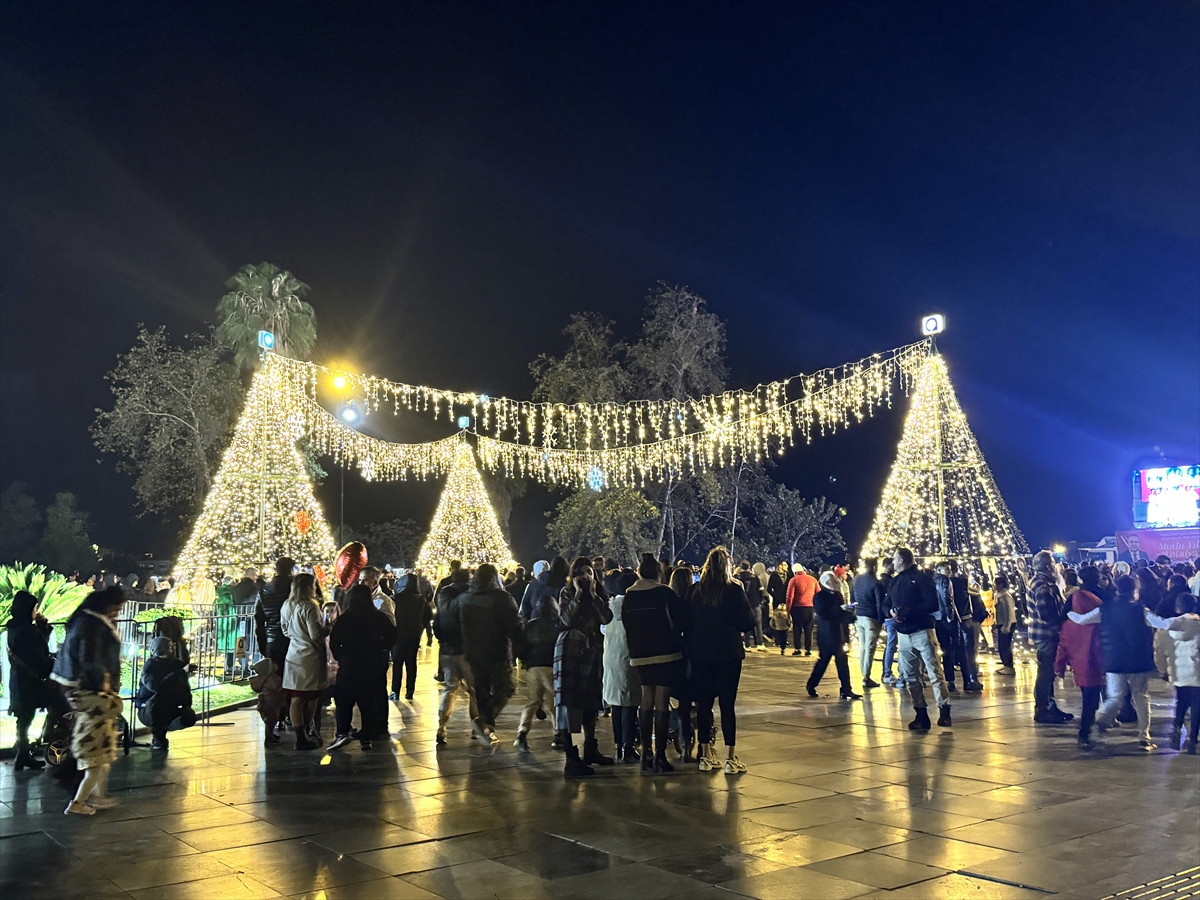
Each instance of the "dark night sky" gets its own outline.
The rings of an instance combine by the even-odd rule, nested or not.
[[[44,503],[55,490],[75,490],[104,544],[170,554],[175,530],[135,514],[128,479],[97,459],[85,429],[108,395],[103,377],[144,320],[180,335],[211,320],[225,280],[243,262],[271,260],[309,282],[319,319],[318,357],[407,381],[523,397],[533,388],[526,366],[538,353],[561,350],[560,331],[572,311],[596,308],[632,329],[646,293],[659,279],[689,285],[729,322],[731,383],[742,386],[853,359],[915,340],[920,313],[945,311],[950,331],[940,343],[964,407],[1011,508],[1032,543],[1097,538],[1129,523],[1128,471],[1145,460],[1200,461],[1200,4],[1139,3],[537,4],[2,4],[0,19],[0,485],[23,478]],[[864,536],[900,431],[902,407],[846,434],[793,450],[779,473],[792,485],[845,504],[851,546]],[[348,479],[348,520],[430,515],[437,487],[367,486]],[[519,501],[513,523],[518,556],[539,550],[545,493]]]

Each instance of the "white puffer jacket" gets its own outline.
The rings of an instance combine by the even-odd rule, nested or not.
[[[1155,646],[1156,664],[1167,671],[1173,684],[1179,687],[1200,687],[1200,615],[1191,613],[1167,619],[1146,615],[1147,623],[1161,631],[1156,635]]]
[[[603,681],[602,694],[604,702],[612,706],[639,706],[641,699],[641,685],[637,671],[630,663],[628,643],[622,616],[623,594],[608,601],[614,619],[604,627]]]

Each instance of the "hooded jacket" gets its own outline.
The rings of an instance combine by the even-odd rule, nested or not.
[[[95,692],[107,690],[115,692],[120,688],[120,660],[121,640],[114,624],[100,613],[85,610],[74,613],[68,622],[66,636],[57,653],[52,675],[55,681]]]
[[[543,607],[548,599],[558,599],[561,590],[566,584],[566,578],[553,578],[550,568],[546,568],[541,572],[530,582],[520,603],[519,610],[521,617],[528,622],[543,615]]]
[[[151,642],[151,656],[144,665],[135,702],[139,710],[139,718],[143,724],[154,729],[165,729],[174,724],[176,719],[181,719],[180,726],[185,727],[195,724],[195,716],[191,709],[192,697],[185,663],[174,656],[174,644],[169,638],[159,637]]]
[[[462,595],[457,604],[457,611],[462,637],[462,654],[470,665],[478,667],[492,667],[507,662],[509,641],[516,643],[520,640],[520,626],[517,607],[510,594],[501,587],[473,587]]]
[[[419,585],[415,576],[410,575],[403,589],[394,595],[394,612],[397,644],[412,644],[418,642],[432,618],[432,611],[428,602],[419,590]]]
[[[36,624],[33,615],[38,599],[26,591],[18,591],[11,606],[12,617],[7,624],[7,643],[10,660],[9,708],[15,716],[30,715],[47,704],[49,689],[46,683],[54,664],[54,658],[49,651],[48,639],[52,628],[48,623]]]
[[[1156,656],[1160,658],[1160,667],[1164,662],[1173,684],[1177,687],[1200,687],[1200,615],[1190,613],[1168,618],[1156,616],[1146,616],[1147,623],[1160,631],[1160,638],[1156,643]]]
[[[1068,666],[1072,669],[1076,685],[1082,688],[1103,685],[1105,680],[1105,672],[1100,625],[1081,625],[1068,619],[1062,626],[1054,671],[1061,677]],[[1072,611],[1083,616],[1101,606],[1101,599],[1083,588],[1072,592]]]
[[[329,635],[328,650],[337,659],[339,684],[355,681],[378,679],[387,667],[382,653],[394,644],[396,630],[385,614],[376,608],[365,586],[357,585],[351,590],[349,608],[338,616]]]

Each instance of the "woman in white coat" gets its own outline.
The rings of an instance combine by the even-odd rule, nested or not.
[[[614,619],[604,627],[604,644],[602,697],[611,710],[617,761],[630,763],[639,761],[639,755],[634,746],[636,732],[638,708],[641,696],[641,684],[636,670],[631,666],[626,632],[622,617],[623,594],[610,600],[609,605]]]
[[[1197,733],[1200,722],[1200,617],[1197,613],[1196,599],[1189,594],[1181,594],[1176,597],[1176,616],[1169,619],[1146,613],[1147,624],[1160,630],[1155,645],[1156,662],[1161,672],[1165,667],[1176,690],[1176,708],[1172,736],[1172,746],[1195,756],[1198,747]],[[1187,741],[1183,744],[1183,726],[1189,711],[1191,719],[1187,732]]]
[[[326,686],[326,670],[327,662],[325,640],[327,633],[320,607],[316,600],[317,586],[313,575],[303,573],[294,577],[290,595],[281,608],[280,616],[282,632],[290,641],[285,660],[283,686],[291,701],[290,716],[295,729],[297,750],[312,750],[322,745],[319,736],[314,734],[314,721],[322,691]]]

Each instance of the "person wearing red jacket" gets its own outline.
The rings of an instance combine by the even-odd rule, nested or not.
[[[787,587],[786,594],[786,607],[792,619],[793,631],[794,656],[801,656],[801,636],[803,636],[804,655],[811,656],[811,643],[814,618],[814,598],[818,588],[818,580],[808,573],[802,564],[796,563],[793,567],[794,574]]]
[[[1098,625],[1081,625],[1069,620],[1062,625],[1054,668],[1057,676],[1063,677],[1068,666],[1072,669],[1075,682],[1082,692],[1082,709],[1078,739],[1079,749],[1092,749],[1090,734],[1099,705],[1105,678],[1100,629]],[[1071,596],[1072,611],[1082,616],[1103,605],[1101,599],[1085,587],[1074,591]],[[1093,573],[1099,570],[1089,568]]]

